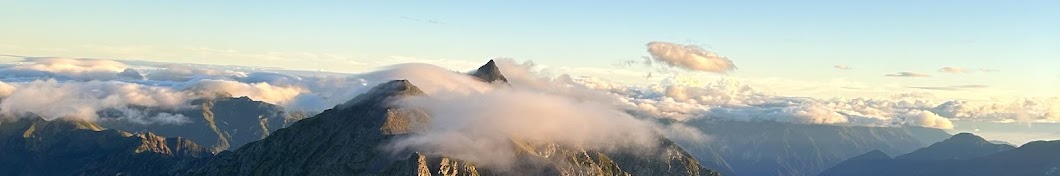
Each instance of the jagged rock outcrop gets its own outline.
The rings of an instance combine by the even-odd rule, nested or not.
[[[497,66],[494,60],[489,60],[485,65],[481,66],[475,71],[471,75],[485,82],[493,83],[498,81],[507,83],[508,81],[501,72]]]
[[[253,100],[247,97],[238,97],[236,98],[228,98],[206,99],[195,101],[193,108],[178,110],[165,110],[142,108],[145,112],[154,113],[166,113],[182,115],[187,118],[188,122],[173,124],[143,124],[122,120],[114,120],[110,119],[125,116],[119,111],[105,111],[100,113],[101,119],[100,124],[105,128],[136,132],[149,132],[165,136],[179,136],[211,148],[214,152],[218,152],[237,148],[248,143],[262,139],[274,131],[287,126],[288,118],[293,114],[288,114],[282,107],[264,102]]]
[[[38,117],[27,118],[12,122],[4,122],[0,127],[0,175],[166,175],[170,174],[171,169],[180,168],[201,158],[212,156],[208,150],[190,141],[180,138],[166,138],[150,133],[130,133],[114,130],[104,130],[90,122],[59,120],[46,121]]]

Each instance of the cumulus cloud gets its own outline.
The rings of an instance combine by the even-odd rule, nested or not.
[[[118,73],[126,69],[126,65],[122,63],[110,60],[58,58],[50,57],[28,57],[13,65],[5,65],[0,68],[0,74],[8,78],[21,78],[30,79],[51,78],[74,79],[80,80],[109,79],[114,79],[118,77]]]
[[[929,110],[939,115],[947,118],[969,120],[985,121],[1004,122],[1060,122],[1060,118],[1057,117],[1060,105],[1060,98],[1053,98],[1021,99],[1009,102],[978,102],[959,100],[955,100],[947,101],[931,108]]]
[[[952,126],[942,120],[921,111],[928,111],[947,120],[963,120],[1003,122],[1058,122],[1057,115],[1060,110],[1060,98],[1028,98],[1011,102],[997,101],[954,101],[936,102],[940,98],[924,93],[907,93],[881,99],[852,98],[854,99],[840,98],[824,99],[782,96],[765,93],[748,86],[732,81],[723,80],[717,82],[704,84],[691,81],[676,81],[647,86],[611,86],[593,87],[603,91],[610,92],[627,104],[626,108],[639,116],[666,118],[680,121],[701,120],[769,121],[805,124],[821,124],[867,126],[892,126],[897,125],[920,126],[945,129]],[[974,89],[988,87],[983,85],[946,86],[942,89]],[[576,80],[588,84],[604,84],[597,80]]]
[[[851,70],[852,68],[846,65],[834,65],[834,68],[844,70]]]
[[[951,129],[954,127],[952,123],[949,119],[942,117],[932,112],[923,110],[915,110],[907,113],[903,115],[904,121],[905,123],[910,124],[914,126],[920,126],[936,128],[947,129]]]
[[[888,74],[884,76],[895,77],[931,77],[931,75],[921,73],[909,72],[897,72],[899,73],[889,74]]]
[[[717,73],[726,73],[735,70],[736,68],[732,61],[726,57],[719,56],[718,54],[706,50],[696,45],[685,45],[673,43],[656,41],[647,43],[648,51],[655,61],[664,63],[672,67],[676,67],[692,71],[699,71]]]
[[[967,68],[957,67],[945,67],[938,70],[939,72],[952,73],[969,73],[974,70],[965,69]]]

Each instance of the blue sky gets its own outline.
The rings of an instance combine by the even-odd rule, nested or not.
[[[72,1],[64,2],[16,1],[1,6],[0,50],[3,54],[155,60],[223,64],[245,64],[258,54],[293,53],[329,55],[355,63],[391,60],[395,57],[477,63],[496,56],[535,61],[542,65],[576,68],[620,69],[638,73],[652,72],[647,68],[616,68],[613,64],[646,56],[644,43],[662,41],[699,45],[732,59],[739,69],[724,77],[765,80],[772,79],[812,82],[833,82],[839,80],[870,85],[920,86],[989,85],[991,90],[981,90],[992,96],[1057,96],[1060,75],[1060,22],[1059,1],[899,1],[877,2],[827,1],[656,1],[616,3],[608,1],[549,2],[411,1],[323,1],[308,3],[281,1],[191,1],[169,2],[113,1]],[[355,72],[375,65],[334,65],[308,61],[302,62],[253,62],[261,66]],[[995,73],[949,74],[935,71],[948,66],[997,69]],[[910,71],[935,75],[928,78],[898,78],[881,76],[901,71]],[[716,74],[680,72],[707,80],[723,77]],[[622,81],[631,78],[583,73]],[[839,63],[855,69],[847,71],[831,68]],[[241,53],[241,57],[225,57],[234,52]],[[850,94],[837,94],[833,96],[858,96],[857,92]]]

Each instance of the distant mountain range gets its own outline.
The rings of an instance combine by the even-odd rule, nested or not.
[[[978,136],[968,133],[963,133],[914,152],[893,158],[873,152],[849,159],[819,175],[825,176],[848,175],[971,175],[980,175],[984,176],[993,175],[1029,176],[1044,175],[1060,175],[1060,141],[1041,141],[1031,142],[1017,148],[1006,144],[994,144]]]
[[[712,141],[702,144],[684,143],[680,145],[698,158],[706,166],[728,175],[765,176],[769,175],[802,176],[815,175],[849,158],[874,150],[893,155],[908,153],[932,143],[947,139],[951,135],[940,129],[915,127],[873,127],[796,124],[777,122],[751,122],[696,120],[684,123],[712,136]]]
[[[100,125],[104,128],[135,132],[150,132],[165,136],[178,136],[186,138],[208,147],[215,153],[226,150],[240,147],[247,143],[263,139],[271,133],[292,123],[295,114],[288,114],[282,107],[259,101],[254,101],[247,97],[232,98],[204,99],[193,102],[194,108],[187,109],[166,113],[178,114],[188,118],[189,122],[177,124],[143,124],[118,120],[111,120],[107,118],[119,117],[124,114],[107,114],[111,113],[121,113],[104,111],[101,116],[104,120],[100,120]],[[143,108],[144,111],[161,111],[152,109]]]

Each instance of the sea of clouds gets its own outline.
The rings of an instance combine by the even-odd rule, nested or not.
[[[29,58],[0,66],[0,112],[7,117],[17,117],[32,114],[41,116],[47,119],[70,118],[90,121],[99,119],[99,110],[126,110],[129,117],[122,118],[145,124],[164,124],[181,123],[183,117],[174,114],[138,112],[135,107],[150,107],[164,109],[188,108],[194,100],[222,97],[246,97],[282,106],[291,111],[319,112],[345,101],[375,85],[392,79],[417,77],[434,74],[440,67],[428,65],[399,65],[384,68],[380,71],[358,74],[346,74],[290,71],[248,67],[64,58]],[[1027,98],[1009,102],[983,102],[958,100],[938,101],[920,99],[915,96],[896,96],[890,99],[843,98],[823,99],[775,95],[732,81],[721,81],[704,84],[692,78],[677,76],[664,79],[661,83],[645,86],[622,85],[607,80],[562,74],[545,74],[531,62],[519,63],[509,59],[501,59],[498,65],[514,87],[548,94],[604,103],[635,115],[684,121],[694,119],[785,122],[805,124],[855,125],[866,126],[918,126],[947,129],[953,128],[952,119],[1003,122],[1060,122],[1060,101],[1056,98]],[[430,78],[413,84],[424,84],[425,89],[460,90],[446,78]],[[453,73],[466,72],[472,68],[458,68]]]

